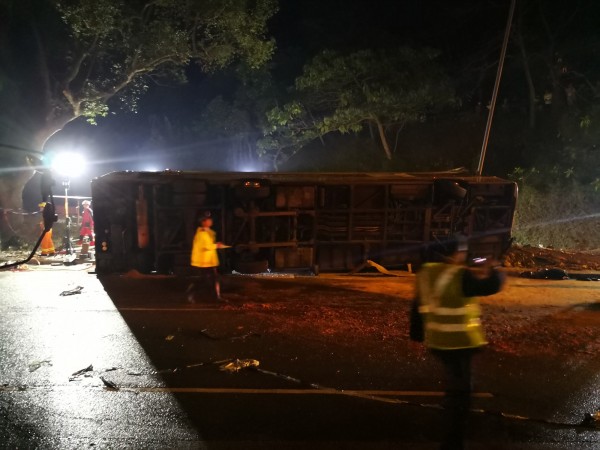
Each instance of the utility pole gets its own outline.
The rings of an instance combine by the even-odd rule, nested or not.
[[[516,0],[512,0],[508,18],[505,30],[505,33],[495,82],[485,131],[477,172],[478,177],[482,175],[483,167],[487,150],[491,128],[500,82],[510,34],[511,26],[515,10]]]

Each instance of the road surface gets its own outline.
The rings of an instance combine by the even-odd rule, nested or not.
[[[438,449],[444,428],[440,366],[419,344],[408,341],[407,314],[414,280],[411,273],[389,278],[376,275],[260,278],[226,276],[223,280],[223,294],[230,302],[222,305],[207,299],[190,305],[185,299],[186,278],[140,276],[136,273],[98,277],[91,265],[31,267],[27,270],[0,272],[2,327],[0,331],[0,447],[8,448],[357,449]],[[492,344],[475,361],[476,384],[466,448],[581,449],[600,448],[600,428],[579,426],[585,415],[599,410],[600,363],[596,355],[600,285],[590,282],[530,280],[510,277],[505,291],[483,302]]]

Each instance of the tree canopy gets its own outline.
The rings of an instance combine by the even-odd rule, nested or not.
[[[135,110],[137,101],[151,83],[171,82],[184,79],[183,68],[193,60],[205,71],[212,72],[221,69],[235,60],[241,60],[251,67],[259,67],[269,60],[274,48],[274,41],[267,37],[267,21],[276,11],[276,0],[214,0],[210,1],[146,0],[121,1],[117,0],[25,0],[11,2],[0,11],[12,19],[4,33],[10,40],[1,57],[2,95],[12,97],[13,102],[22,103],[16,108],[35,122],[34,145],[38,150],[50,135],[75,118],[85,116],[90,122],[108,113],[111,101],[118,101],[127,108]],[[22,101],[34,97],[36,103],[27,108]],[[24,73],[28,73],[26,81],[22,79]]]
[[[358,133],[366,127],[374,128],[387,158],[391,160],[393,151],[389,142],[389,131],[399,132],[409,123],[425,120],[427,116],[437,113],[457,103],[452,84],[437,60],[439,53],[430,48],[417,49],[403,47],[393,50],[361,50],[344,55],[328,49],[317,55],[305,67],[303,73],[295,80],[295,88],[288,103],[271,110],[268,115],[268,127],[265,138],[260,145],[263,155],[270,155],[276,164],[288,155],[293,154],[309,142],[332,132],[347,133]]]

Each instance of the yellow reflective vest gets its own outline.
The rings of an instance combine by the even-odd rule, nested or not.
[[[464,297],[462,284],[465,267],[442,263],[427,263],[422,266],[417,278],[417,289],[420,302],[419,310],[423,315],[425,331],[425,345],[430,348],[444,350],[448,350],[480,347],[487,344],[480,319],[481,313],[478,299],[474,297]]]
[[[191,265],[195,267],[205,268],[212,267],[216,267],[219,265],[219,261],[217,253],[216,234],[213,229],[198,227],[195,234],[192,246],[191,259]]]

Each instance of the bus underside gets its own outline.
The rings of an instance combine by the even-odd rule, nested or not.
[[[160,172],[114,172],[92,180],[92,193],[96,239],[96,265],[98,272],[120,272],[134,269],[147,273],[187,273],[192,242],[200,214],[211,212],[218,239],[232,248],[219,251],[221,270],[248,273],[308,269],[314,271],[356,271],[369,260],[386,267],[417,266],[427,258],[427,243],[446,240],[456,232],[468,235],[471,257],[500,257],[509,246],[517,192],[516,183],[494,177],[474,177],[451,173],[214,173],[164,171]]]

